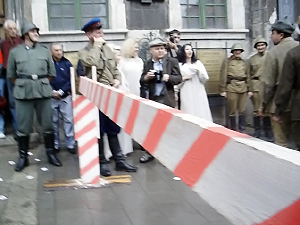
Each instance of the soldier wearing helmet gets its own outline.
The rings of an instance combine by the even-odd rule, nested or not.
[[[249,70],[245,60],[243,60],[241,55],[244,50],[241,44],[235,42],[231,49],[232,56],[224,60],[221,67],[220,78],[220,95],[225,97],[229,116],[229,129],[236,130],[236,117],[238,114],[239,120],[239,130],[243,133],[245,129],[245,119],[246,103],[248,88],[249,74]]]
[[[267,45],[267,41],[263,37],[259,36],[255,39],[254,47],[257,51],[256,55],[251,56],[249,60],[250,74],[249,88],[251,100],[253,104],[253,121],[255,130],[253,136],[259,138],[261,135],[261,119],[260,115],[258,111],[261,104],[261,85],[260,78],[262,70],[262,66],[264,62],[265,58]],[[272,142],[273,136],[270,121],[270,117],[266,116],[263,119],[263,126],[265,135],[268,140]]]
[[[16,171],[20,171],[30,164],[27,157],[29,138],[33,124],[34,110],[42,127],[45,145],[49,163],[55,166],[61,166],[62,164],[56,156],[54,148],[54,131],[52,121],[51,99],[52,95],[52,89],[49,82],[56,74],[53,61],[49,50],[38,43],[39,39],[39,28],[32,23],[25,23],[22,28],[22,38],[25,42],[19,45],[10,51],[7,69],[7,75],[11,82],[15,84],[14,93],[18,126],[17,130],[19,150],[19,158],[15,168]]]
[[[264,91],[262,97],[262,112],[270,116],[271,116],[271,124],[276,144],[286,147],[290,147],[289,146],[290,127],[291,111],[289,106],[281,116],[282,120],[283,121],[279,121],[275,114],[275,104],[274,99],[279,83],[281,76],[287,76],[282,71],[284,60],[289,50],[297,46],[298,44],[291,36],[295,29],[294,26],[281,21],[277,21],[271,28],[272,32],[271,34],[271,38],[275,45],[276,46],[269,50],[266,55],[262,73],[261,78],[262,83],[264,87]]]

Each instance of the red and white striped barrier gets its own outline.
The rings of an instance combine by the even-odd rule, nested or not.
[[[298,152],[256,139],[193,116],[185,114],[180,111],[152,101],[143,99],[139,97],[93,81],[85,77],[81,77],[79,90],[85,97],[89,99],[103,112],[121,127],[156,158],[195,191],[213,207],[230,220],[233,224],[242,225],[258,224],[263,225],[300,225],[300,156]]]
[[[74,118],[75,138],[78,144],[78,150],[80,171],[81,179],[83,183],[90,184],[99,184],[100,180],[99,152],[98,149],[99,127],[99,111],[92,102],[83,96],[79,95],[76,95],[75,88],[75,84],[76,83],[72,82],[72,90],[73,110]],[[74,73],[74,69],[71,67],[71,80],[75,81]]]

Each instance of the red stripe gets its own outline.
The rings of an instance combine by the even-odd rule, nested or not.
[[[79,148],[78,155],[80,156],[82,155],[91,148],[95,145],[98,145],[98,139],[95,137],[94,137],[82,146]]]
[[[139,103],[141,103],[137,100],[133,100],[133,101],[130,112],[129,116],[127,120],[126,126],[125,126],[124,130],[127,134],[131,135],[133,130],[134,124],[137,117],[138,112],[139,108]]]
[[[224,147],[231,138],[220,133],[213,132],[209,130],[204,129],[197,140],[193,144],[182,160],[177,166],[174,171],[174,174],[182,179],[182,181],[191,187],[197,182],[205,170],[215,158],[218,154]]]
[[[91,161],[88,165],[81,169],[80,168],[80,172],[81,176],[82,176],[96,165],[99,164],[99,157],[97,157]]]
[[[280,211],[276,214],[270,218],[263,222],[255,225],[299,225],[300,223],[300,199],[299,199],[291,205],[284,209]]]
[[[224,134],[224,135],[232,137],[242,137],[247,138],[245,137],[250,137],[249,135],[235,131],[219,126],[221,127],[210,127],[206,128],[209,129],[211,131]]]
[[[142,145],[145,149],[151,153],[153,153],[157,146],[159,142],[161,137],[165,131],[167,126],[172,118],[174,116],[173,115],[164,111],[160,109],[158,109],[157,113],[152,122],[152,124],[149,130],[145,140]]]
[[[105,88],[101,86],[100,95],[99,101],[98,104],[98,108],[100,109],[103,95],[104,89]]]
[[[108,89],[107,97],[106,98],[104,112],[103,112],[106,116],[108,108],[109,104],[109,102],[112,90],[110,89]]]
[[[100,96],[101,88],[101,87],[97,85],[95,96],[95,100],[94,101],[95,106],[99,108],[99,103],[98,105]]]
[[[93,121],[86,125],[84,128],[79,131],[75,133],[75,139],[78,140],[78,138],[79,138],[86,133],[90,131],[96,127],[96,123],[94,119]]]
[[[74,122],[75,124],[79,121],[89,112],[93,109],[94,109],[94,105],[91,103],[88,104],[88,105],[79,112],[78,113],[74,118]]]
[[[117,120],[120,110],[121,106],[123,101],[124,95],[120,93],[118,93],[118,95],[116,105],[115,112],[112,120],[113,120],[116,124]]]
[[[96,87],[95,83],[92,83],[92,85],[91,90],[92,88],[91,94],[91,98],[90,98],[92,102],[95,102],[95,96],[96,92],[95,94],[96,88]]]
[[[73,108],[75,108],[80,104],[86,99],[84,96],[79,96],[73,103]]]
[[[100,176],[98,175],[89,183],[92,184],[98,184],[100,181]]]

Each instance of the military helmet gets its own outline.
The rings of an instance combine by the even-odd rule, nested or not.
[[[23,25],[21,31],[22,37],[24,37],[24,35],[28,33],[30,30],[34,29],[38,30],[36,31],[39,32],[39,29],[35,24],[31,23],[26,23],[24,24]]]
[[[231,53],[233,53],[234,50],[242,50],[240,51],[244,52],[244,49],[242,45],[238,43],[236,43],[232,45],[231,49]]]
[[[262,37],[260,36],[255,39],[254,48],[256,48],[257,44],[260,43],[265,43],[267,47],[268,45],[267,41]]]

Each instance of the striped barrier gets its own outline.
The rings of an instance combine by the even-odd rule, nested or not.
[[[230,220],[233,224],[242,225],[258,224],[263,225],[300,225],[300,156],[299,152],[287,149],[231,130],[158,103],[148,100],[139,97],[93,81],[85,77],[81,77],[79,88],[80,92],[103,112],[121,127],[157,159],[196,192],[213,207]]]
[[[79,162],[81,179],[83,183],[90,184],[99,184],[100,180],[99,152],[98,149],[99,127],[99,114],[98,110],[92,102],[81,95],[76,95],[75,88],[75,84],[76,83],[72,82],[72,89],[73,111],[74,117],[75,139],[77,140],[78,148]],[[71,68],[71,80],[75,82],[74,70],[75,69]]]

